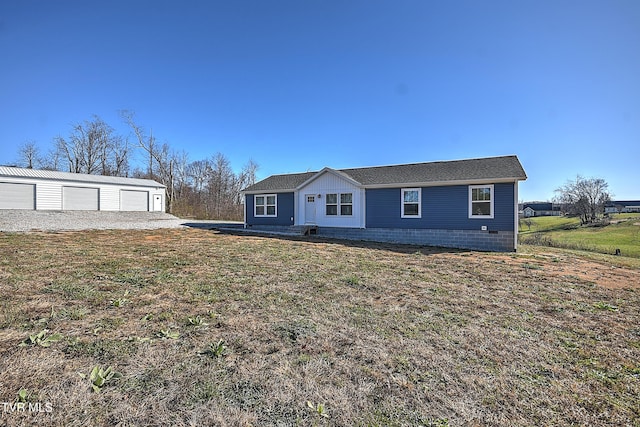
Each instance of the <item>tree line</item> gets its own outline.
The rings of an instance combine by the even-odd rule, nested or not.
[[[168,212],[183,217],[191,217],[203,219],[218,219],[241,220],[243,216],[243,206],[240,191],[255,182],[258,164],[250,159],[238,173],[234,172],[228,158],[221,153],[217,153],[207,159],[190,161],[186,152],[172,148],[167,142],[160,143],[154,135],[136,122],[134,112],[121,110],[120,116],[131,132],[126,136],[119,133],[97,115],[73,125],[66,136],[56,136],[48,150],[44,153],[34,141],[27,141],[19,146],[17,163],[20,167],[99,175],[142,178],[155,180],[166,186],[166,207]],[[140,165],[135,161],[139,156],[145,160]]]

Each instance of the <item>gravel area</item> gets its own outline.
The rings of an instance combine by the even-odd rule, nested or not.
[[[167,213],[153,212],[68,211],[40,211],[18,210],[0,210],[0,232],[56,231],[73,230],[108,229],[143,229],[176,228],[191,226],[202,223],[212,223],[212,221],[198,221],[181,219]]]

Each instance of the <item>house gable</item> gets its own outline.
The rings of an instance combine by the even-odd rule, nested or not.
[[[354,227],[359,228],[364,227],[364,190],[351,178],[329,168],[325,168],[299,186],[296,190],[297,212],[296,225],[315,224],[319,226],[340,227]]]

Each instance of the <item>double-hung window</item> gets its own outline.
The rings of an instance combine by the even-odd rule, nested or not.
[[[348,216],[352,215],[353,208],[352,201],[352,193],[341,193],[340,196],[340,215],[344,216]]]
[[[401,218],[421,218],[421,188],[405,188],[401,190],[402,199],[401,200]]]
[[[255,216],[258,217],[277,216],[277,195],[273,194],[274,195],[255,195],[255,201],[254,205],[255,211]]]
[[[336,194],[326,194],[326,215],[329,216],[334,216],[338,214],[338,195]]]
[[[325,210],[327,216],[351,216],[353,213],[353,197],[352,193],[328,193],[325,198],[326,212]]]
[[[469,187],[469,218],[494,218],[494,185],[473,185]]]

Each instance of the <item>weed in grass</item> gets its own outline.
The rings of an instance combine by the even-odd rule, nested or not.
[[[158,338],[165,339],[177,339],[181,336],[179,332],[171,331],[168,327],[167,329],[163,329],[159,331],[156,335]]]
[[[69,320],[83,320],[90,311],[87,307],[75,307],[73,308],[65,308],[61,310],[57,313],[57,316],[62,319]]]
[[[206,350],[201,353],[209,356],[213,358],[220,358],[224,356],[227,349],[225,342],[220,338],[216,343],[212,343],[208,346]]]
[[[110,305],[114,307],[122,307],[129,301],[126,297],[129,295],[129,291],[127,290],[122,297],[115,299],[110,301]]]
[[[593,307],[599,310],[604,310],[609,311],[616,312],[619,310],[618,306],[613,305],[605,302],[603,301],[599,301],[595,303],[594,302]]]
[[[30,394],[27,389],[23,388],[22,388],[17,392],[15,400],[16,403],[25,403],[29,401],[30,395]]]
[[[122,377],[121,374],[113,370],[114,369],[110,366],[105,369],[99,366],[95,366],[92,370],[89,377],[94,392],[100,392],[104,386]]]
[[[326,409],[324,404],[323,403],[319,403],[315,404],[310,401],[306,402],[308,408],[309,408],[319,416],[325,418],[329,418],[329,416]]]
[[[205,327],[209,325],[201,316],[198,315],[194,317],[189,317],[187,320],[189,326],[192,326],[197,328],[201,327]]]
[[[62,334],[57,333],[48,335],[49,330],[45,329],[40,332],[36,334],[30,335],[19,345],[22,346],[34,346],[49,347],[52,343],[60,341],[63,337]]]

